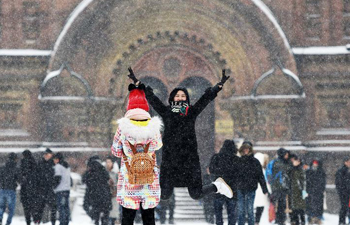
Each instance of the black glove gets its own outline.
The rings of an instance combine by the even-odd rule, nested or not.
[[[222,72],[222,76],[221,81],[217,84],[220,85],[224,85],[224,84],[230,77],[231,76],[226,76],[225,73],[225,69],[223,69]]]
[[[130,66],[128,69],[130,73],[128,76],[129,78],[133,80],[133,81],[135,85],[138,81],[138,80],[135,76],[133,71]]]

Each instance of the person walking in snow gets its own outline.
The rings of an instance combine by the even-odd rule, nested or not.
[[[23,158],[21,159],[20,172],[20,183],[21,187],[20,194],[20,199],[23,206],[24,214],[27,225],[31,225],[31,219],[32,217],[34,222],[40,220],[37,207],[38,205],[38,199],[37,194],[38,196],[37,186],[38,182],[37,175],[37,164],[32,154],[29,150],[22,151]]]
[[[208,194],[217,192],[225,195],[231,199],[233,194],[231,189],[223,179],[219,178],[210,185],[202,186],[202,177],[201,170],[197,148],[197,142],[195,130],[195,121],[198,116],[212,100],[214,100],[218,93],[222,88],[225,82],[228,80],[229,76],[225,76],[225,70],[223,70],[221,81],[213,87],[208,88],[202,96],[194,105],[190,105],[190,99],[187,89],[179,87],[174,89],[170,94],[168,101],[170,106],[164,105],[162,101],[155,95],[152,88],[148,85],[145,92],[147,100],[156,112],[162,117],[164,124],[164,133],[163,138],[164,146],[162,150],[162,159],[160,180],[161,190],[161,198],[166,200],[171,197],[175,187],[188,187],[189,194],[194,199],[199,199]],[[140,85],[140,81],[135,76],[131,68],[129,68],[129,77],[133,80],[136,85]]]
[[[109,221],[109,213],[112,207],[111,198],[110,188],[109,183],[110,178],[108,173],[104,166],[102,165],[100,160],[94,156],[89,159],[87,167],[88,167],[88,171],[83,175],[82,180],[86,185],[86,192],[84,198],[84,206],[88,214],[93,220],[95,225],[99,225],[101,220],[101,225],[108,225]]]
[[[126,113],[124,117],[118,120],[118,126],[111,149],[114,156],[121,158],[121,166],[118,179],[117,192],[117,201],[122,207],[122,225],[133,225],[137,210],[140,209],[144,225],[155,225],[155,220],[154,211],[160,200],[159,170],[157,166],[155,151],[160,149],[162,145],[161,133],[162,123],[158,117],[151,117],[149,113],[149,106],[144,94],[145,86],[143,85],[136,86],[133,84],[129,84],[129,100]]]
[[[238,186],[238,225],[244,225],[246,221],[246,216],[248,216],[248,225],[254,225],[255,221],[254,216],[254,207],[255,193],[257,189],[259,183],[261,186],[262,190],[265,195],[268,195],[268,192],[265,179],[263,172],[262,167],[260,163],[254,156],[253,151],[253,147],[252,143],[248,141],[244,141],[241,146],[239,150],[241,156],[240,161],[239,167]]]
[[[6,208],[8,208],[8,217],[6,223],[6,225],[10,225],[15,211],[16,203],[16,189],[19,182],[19,171],[17,167],[17,155],[13,152],[8,155],[8,157],[6,163],[4,167],[0,168],[0,224],[2,224],[3,215],[5,211]]]
[[[237,155],[237,149],[235,144],[233,140],[225,140],[221,149],[219,153],[214,155],[211,159],[209,169],[211,176],[215,179],[222,177],[228,183],[234,194],[232,198],[227,197],[219,194],[215,195],[214,205],[216,221],[216,225],[223,225],[223,218],[222,213],[223,209],[223,205],[226,204],[227,211],[228,217],[228,225],[235,225],[236,221],[237,215],[235,215],[236,210],[237,198],[237,184],[238,180],[237,178],[240,170],[239,159]]]
[[[60,225],[69,225],[70,215],[69,200],[71,183],[70,170],[69,164],[65,161],[63,155],[60,153],[58,153],[54,155],[53,160],[55,165],[54,170],[55,168],[54,185],[54,191],[56,195],[56,204],[58,209]]]
[[[287,201],[287,197],[290,192],[290,174],[292,167],[289,157],[290,157],[290,152],[283,148],[277,149],[277,154],[278,158],[273,160],[269,162],[266,172],[268,181],[271,186],[272,192],[272,198],[277,209],[276,215],[276,219],[275,223],[279,225],[285,224],[286,216]],[[271,172],[268,171],[271,164]]]
[[[108,156],[105,161],[105,165],[106,169],[109,174],[110,178],[109,182],[111,194],[112,208],[109,215],[109,220],[111,225],[114,225],[119,219],[119,205],[116,199],[117,191],[117,183],[118,179],[117,179],[119,171],[119,166],[114,157]]]
[[[306,206],[305,201],[303,198],[303,193],[305,186],[305,174],[300,160],[298,156],[296,155],[291,155],[290,157],[293,167],[291,171],[291,190],[290,194],[291,204],[291,209],[292,211],[290,215],[291,217],[291,225],[305,225],[305,210]]]
[[[54,192],[54,186],[53,188],[54,180],[53,182],[55,170],[54,170],[53,153],[51,149],[47,148],[44,152],[43,158],[38,164],[37,176],[38,180],[37,188],[38,192],[38,200],[39,202],[38,206],[39,220],[34,223],[40,224],[41,220],[43,216],[45,206],[48,205],[51,210],[51,225],[55,225],[56,221],[56,214],[57,210],[56,203],[56,196]]]
[[[322,167],[322,163],[318,160],[313,160],[310,169],[306,171],[306,191],[308,195],[306,199],[307,210],[309,222],[316,224],[321,224],[321,220],[323,216],[324,207],[324,193],[326,189],[326,174]]]
[[[339,221],[339,225],[345,225],[346,223],[346,216],[348,212],[349,208],[350,192],[350,157],[346,157],[348,158],[345,158],[344,162],[341,168],[337,171],[335,180],[336,188],[336,189],[338,193],[340,202]]]
[[[258,187],[255,193],[254,208],[256,209],[255,212],[255,225],[259,225],[263,211],[264,211],[265,206],[268,206],[270,202],[269,200],[269,196],[266,196],[263,192],[260,184],[258,184]],[[263,153],[258,152],[254,154],[254,156],[258,161],[259,159],[260,165],[261,165],[263,170],[263,174],[265,175],[265,170],[269,160],[269,156],[267,154],[263,154]],[[267,182],[266,184],[269,192],[270,192],[270,187]],[[266,178],[265,176],[265,180],[266,182]]]

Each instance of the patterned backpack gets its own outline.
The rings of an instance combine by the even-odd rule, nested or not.
[[[141,185],[148,184],[152,184],[154,180],[155,155],[154,153],[152,157],[148,154],[148,148],[149,150],[150,143],[149,143],[144,147],[144,151],[142,152],[137,152],[136,147],[138,144],[133,145],[128,141],[129,144],[131,149],[132,149],[133,155],[130,162],[130,164],[123,150],[123,158],[128,172],[129,182],[131,184],[137,184]]]

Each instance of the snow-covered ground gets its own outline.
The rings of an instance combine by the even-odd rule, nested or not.
[[[78,193],[76,193],[77,199],[74,206],[73,205],[72,220],[70,224],[71,225],[93,225],[93,224],[91,220],[86,214],[82,207],[83,199],[83,195]],[[338,215],[324,213],[324,219],[323,224],[326,225],[334,225],[338,224]],[[206,225],[209,224],[203,221],[195,221],[197,220],[190,221],[186,221],[183,220],[179,221],[175,221],[175,224],[180,225]],[[14,225],[26,225],[25,220],[23,216],[14,216],[12,223]],[[268,210],[264,210],[260,225],[269,225],[272,224],[268,222]],[[5,213],[3,220],[3,224],[5,224],[7,217]],[[44,225],[51,225],[50,221]],[[59,224],[58,220],[56,224]],[[227,224],[227,221],[225,221],[225,224]],[[157,225],[159,224],[161,223],[157,223]]]

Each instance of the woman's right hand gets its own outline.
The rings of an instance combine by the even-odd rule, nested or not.
[[[132,79],[135,85],[139,85],[140,82],[139,81],[136,77],[131,67],[128,68],[130,74],[127,76],[131,79]]]

